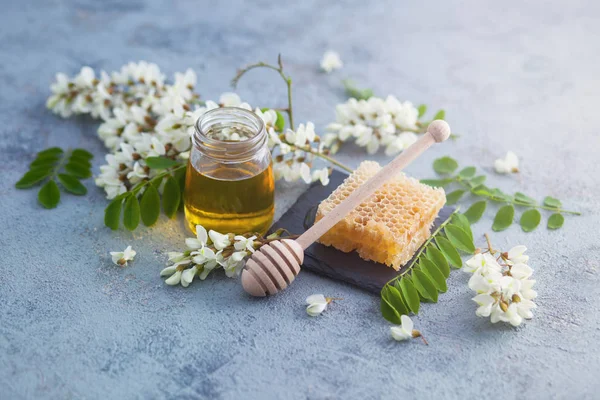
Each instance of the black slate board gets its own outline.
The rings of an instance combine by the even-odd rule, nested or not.
[[[334,279],[346,282],[373,293],[378,294],[386,283],[402,272],[403,268],[398,271],[379,263],[364,260],[355,252],[344,253],[334,248],[315,243],[305,250],[303,269]],[[318,183],[313,184],[281,218],[271,227],[271,232],[283,227],[294,234],[299,234],[305,231],[314,221],[317,207],[323,199],[327,198],[332,191],[339,186],[348,175],[334,170],[330,177],[330,182],[326,187]],[[446,206],[440,212],[431,230],[436,229],[442,223],[449,218],[454,209]]]

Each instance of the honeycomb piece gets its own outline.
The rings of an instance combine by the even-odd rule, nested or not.
[[[408,177],[402,173],[390,180],[319,239],[319,243],[334,247],[344,252],[357,251],[361,258],[385,264],[397,270],[408,261],[429,236],[431,227],[439,211],[446,202],[445,191],[441,188],[433,188],[423,184],[413,178]],[[364,161],[332,194],[319,205],[316,217],[317,222],[339,204],[353,191],[378,172],[381,168],[377,162]]]

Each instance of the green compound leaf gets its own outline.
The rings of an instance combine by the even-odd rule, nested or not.
[[[70,174],[78,178],[84,179],[91,177],[91,172],[90,168],[89,163],[85,164],[80,162],[77,160],[70,160],[65,167],[65,170]]]
[[[380,309],[382,314],[385,319],[394,324],[400,324],[401,320],[400,316],[396,310],[392,306],[387,299],[387,287],[384,287],[381,293]]]
[[[447,288],[446,279],[441,271],[427,258],[424,258],[419,261],[422,271],[429,277],[430,277],[437,290],[441,292],[446,292]]]
[[[389,303],[396,311],[400,315],[408,315],[410,311],[404,301],[401,294],[396,287],[387,285],[387,299]]]
[[[452,244],[458,249],[467,253],[472,254],[475,252],[475,247],[472,239],[463,229],[455,225],[451,224],[447,225],[444,231]]]
[[[522,215],[520,220],[520,224],[524,232],[531,232],[537,228],[541,221],[541,216],[540,212],[536,209],[530,209],[525,211]]]
[[[564,222],[564,217],[562,214],[556,213],[550,216],[548,220],[547,227],[549,229],[558,229],[563,226]]]
[[[141,216],[142,221],[146,226],[150,226],[154,224],[158,220],[160,213],[160,197],[157,189],[153,186],[149,185],[142,196],[140,204]]]
[[[121,213],[121,209],[123,201],[123,197],[118,197],[113,199],[105,209],[105,213],[104,220],[105,226],[106,226],[113,230],[117,230],[119,226],[120,217]]]
[[[42,206],[48,209],[55,208],[58,204],[60,200],[60,192],[58,186],[54,180],[49,180],[40,190],[38,194],[38,200]]]
[[[463,190],[459,189],[452,192],[446,195],[446,204],[451,205],[453,205],[457,203],[467,190]]]
[[[471,224],[473,224],[480,220],[487,207],[487,201],[483,200],[472,204],[467,210],[464,215],[468,220]]]
[[[427,110],[427,106],[424,104],[422,104],[417,107],[418,113],[418,119],[419,119],[425,114]]]
[[[427,248],[427,256],[436,266],[443,274],[445,278],[448,278],[450,274],[450,267],[448,262],[446,258],[443,254],[438,248],[433,245],[429,245]]]
[[[426,185],[433,187],[443,187],[455,181],[451,178],[447,178],[445,179],[424,179],[420,180],[420,182]]]
[[[79,195],[79,196],[87,194],[87,188],[76,178],[70,175],[64,174],[58,174],[58,179],[64,188],[69,192],[75,195]]]
[[[519,202],[522,203],[529,205],[535,205],[537,204],[536,200],[520,192],[516,192],[514,195],[514,199]]]
[[[403,300],[408,307],[414,314],[418,313],[420,306],[420,301],[419,294],[417,290],[410,279],[410,277],[406,276],[400,280],[399,287],[403,296]]]
[[[445,110],[441,109],[434,115],[433,120],[444,120],[445,118]]]
[[[550,207],[556,208],[560,208],[562,206],[562,202],[559,200],[555,198],[550,196],[546,196],[543,201],[544,205]]]
[[[156,169],[158,170],[170,168],[180,164],[178,163],[180,162],[164,157],[149,157],[145,159],[145,161],[147,166],[152,169]]]
[[[35,168],[31,170],[24,174],[21,178],[14,186],[18,189],[25,189],[34,186],[39,183],[46,178],[51,174],[52,170],[44,167],[42,168]]]
[[[136,195],[134,194],[129,196],[125,202],[125,205],[123,213],[123,223],[126,228],[131,231],[135,230],[139,224],[140,220],[140,205]]]
[[[453,267],[458,268],[462,267],[462,260],[459,253],[449,240],[443,237],[439,236],[434,239],[439,248],[442,252],[446,258]]]
[[[458,167],[457,161],[450,157],[446,156],[436,159],[433,164],[433,167],[436,173],[443,175],[444,174],[450,174],[454,172]]]
[[[163,195],[162,199],[163,209],[164,213],[170,218],[174,216],[178,209],[181,198],[181,193],[180,188],[175,178],[171,177],[167,178],[163,191]]]
[[[71,154],[75,157],[78,158],[89,160],[93,159],[93,155],[89,152],[83,149],[81,149],[77,148],[79,149],[74,149]]]
[[[412,273],[413,282],[419,293],[421,297],[425,298],[434,302],[438,302],[438,291],[435,285],[431,279],[425,273],[420,270],[415,269]]]
[[[499,209],[494,219],[492,227],[493,231],[502,231],[506,229],[512,225],[514,217],[515,210],[512,205],[505,205]]]
[[[474,177],[476,173],[476,167],[472,166],[469,166],[464,168],[459,172],[458,176],[463,179],[470,179]]]
[[[485,182],[487,177],[484,175],[479,175],[469,180],[469,182],[468,182],[471,187],[472,188],[476,188],[481,185]]]
[[[49,155],[52,155],[59,156],[63,154],[63,150],[61,148],[57,147],[52,147],[47,149],[46,149],[37,153],[37,157]]]

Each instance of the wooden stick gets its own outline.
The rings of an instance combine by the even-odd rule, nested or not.
[[[395,176],[434,143],[438,143],[447,139],[451,134],[450,128],[446,122],[442,120],[436,120],[430,124],[426,133],[418,140],[408,148],[401,153],[392,161],[384,167],[376,174],[351,193],[348,197],[299,237],[296,241],[304,250],[317,240],[355,208],[366,199],[373,194],[386,182]]]

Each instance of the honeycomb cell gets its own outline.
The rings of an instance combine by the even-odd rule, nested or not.
[[[411,258],[415,252],[429,236],[432,224],[446,200],[443,188],[432,188],[419,182],[415,179],[408,177],[402,173],[385,184],[376,192],[320,238],[319,242],[346,252],[356,250],[363,259],[371,260],[388,265],[397,270]],[[319,206],[315,220],[320,220],[352,192],[381,169],[377,162],[365,161],[326,199]]]

